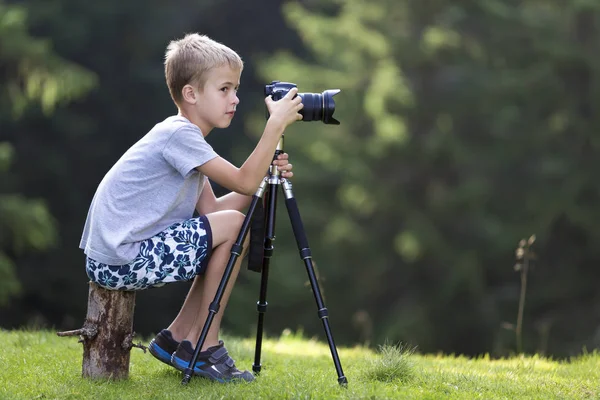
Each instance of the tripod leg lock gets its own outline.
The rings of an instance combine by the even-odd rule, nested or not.
[[[318,311],[318,315],[320,319],[328,318],[328,312],[327,308],[323,308]]]
[[[265,313],[267,310],[268,303],[266,302],[263,303],[257,302],[257,311],[260,313]]]
[[[210,312],[216,315],[218,312],[220,308],[220,304],[217,302],[212,302],[209,306],[209,312]]]
[[[239,256],[241,255],[243,250],[243,246],[239,244],[235,243],[232,246],[231,253],[236,255]]]
[[[271,258],[271,257],[273,254],[274,250],[274,246],[272,245],[268,246],[267,245],[264,249],[264,258]]]
[[[300,255],[302,260],[305,260],[309,258],[312,258],[312,254],[310,248],[302,248],[304,249],[300,250]]]

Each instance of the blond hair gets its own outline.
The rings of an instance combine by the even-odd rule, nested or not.
[[[190,84],[194,85],[201,90],[205,83],[205,75],[210,69],[227,65],[234,69],[241,71],[243,68],[243,62],[238,54],[227,46],[215,41],[204,35],[195,33],[186,35],[182,39],[170,41],[165,54],[165,77],[171,96],[177,105],[183,100],[182,95],[182,90],[185,85]]]

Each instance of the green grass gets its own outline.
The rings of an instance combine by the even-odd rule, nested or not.
[[[340,387],[327,344],[287,334],[277,339],[266,340],[263,345],[262,373],[254,383],[218,384],[196,377],[186,386],[181,385],[181,374],[138,349],[132,349],[129,380],[123,381],[92,381],[81,378],[82,347],[74,337],[61,338],[48,331],[0,331],[0,399],[7,399],[253,399],[545,399],[600,399],[600,354],[596,352],[580,356],[568,361],[558,361],[536,356],[527,356],[496,360],[485,357],[474,359],[450,356],[415,354],[409,349],[387,345],[376,351],[363,348],[339,348],[340,359],[349,383],[347,388]],[[254,340],[225,337],[227,346],[239,368],[251,369],[254,351]]]

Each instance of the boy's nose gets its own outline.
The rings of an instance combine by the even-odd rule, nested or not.
[[[234,103],[235,105],[239,104],[240,101],[238,96],[236,95],[234,98],[233,104]]]

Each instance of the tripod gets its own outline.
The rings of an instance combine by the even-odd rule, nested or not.
[[[231,249],[231,254],[214,298],[209,307],[209,313],[198,340],[193,356],[183,374],[182,384],[188,384],[193,374],[193,369],[215,315],[219,312],[221,300],[237,259],[242,254],[243,244],[258,204],[266,193],[266,233],[264,239],[264,252],[262,262],[261,281],[259,299],[257,303],[258,319],[255,354],[255,359],[252,368],[255,374],[261,373],[261,355],[264,319],[267,308],[266,297],[270,259],[273,253],[273,242],[275,238],[275,219],[277,199],[277,187],[281,185],[284,192],[286,205],[294,234],[301,257],[304,262],[318,309],[318,316],[322,321],[325,332],[338,377],[338,384],[347,386],[347,379],[344,375],[329,324],[328,311],[323,301],[314,269],[311,252],[300,215],[298,207],[292,191],[292,184],[286,179],[281,177],[277,167],[272,165],[257,191],[253,196],[249,209],[236,240]],[[279,141],[275,152],[274,159],[283,152],[283,134]]]

